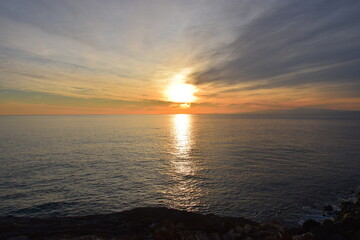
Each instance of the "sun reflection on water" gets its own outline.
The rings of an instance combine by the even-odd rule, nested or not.
[[[175,148],[177,151],[175,153],[176,156],[182,158],[188,158],[192,143],[191,124],[191,116],[186,114],[176,114],[178,115],[174,115],[173,122],[173,128],[175,144]]]
[[[173,163],[176,173],[186,175],[194,174],[194,167],[191,161],[190,157],[190,153],[192,148],[193,140],[191,126],[191,115],[185,114],[178,114],[174,115],[173,122],[174,144],[175,148],[174,154],[177,158],[171,163]]]
[[[172,183],[166,191],[167,197],[169,200],[169,205],[175,208],[189,210],[196,210],[196,208],[202,205],[201,198],[204,194],[200,185],[202,184],[198,175],[199,168],[192,157],[191,152],[195,144],[192,128],[192,116],[185,114],[179,114],[172,117],[173,153],[172,151],[173,157],[171,160],[171,167],[170,174]]]

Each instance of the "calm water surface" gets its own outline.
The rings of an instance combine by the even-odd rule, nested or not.
[[[295,223],[314,214],[326,204],[335,203],[350,195],[351,190],[356,190],[360,184],[360,119],[340,119],[322,118],[293,119],[247,118],[237,115],[117,115],[113,116],[4,116],[0,118],[0,215],[36,216],[63,215],[82,215],[113,212],[144,206],[164,206],[198,212],[247,217],[256,220],[276,220],[282,222]]]

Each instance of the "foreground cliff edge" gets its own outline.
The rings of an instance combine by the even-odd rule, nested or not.
[[[234,239],[255,240],[310,240],[314,239],[325,240],[360,240],[360,194],[355,202],[344,202],[333,220],[325,220],[322,224],[311,220],[306,221],[302,226],[290,228],[274,222],[258,223],[243,218],[221,217],[211,214],[205,215],[165,208],[139,208],[118,213],[80,217],[29,218],[15,217],[0,217],[0,239],[15,240],[46,239],[78,239],[85,240],[89,239],[110,240],[122,239],[127,240],[144,239],[167,240],[187,239],[192,240],[217,240],[222,239],[230,240]]]

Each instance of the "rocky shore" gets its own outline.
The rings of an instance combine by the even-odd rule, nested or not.
[[[230,240],[234,239],[257,240],[360,240],[360,198],[355,202],[343,202],[341,210],[336,213],[333,220],[326,220],[321,223],[311,220],[306,221],[301,227],[287,227],[275,222],[257,223],[244,218],[222,217],[211,214],[206,215],[164,208],[139,208],[118,213],[80,217],[29,218],[15,217],[0,217],[0,239],[13,240],[24,240],[37,239],[56,240],[61,239],[76,240],[114,240],[118,239],[129,240],[145,239],[164,240],[175,240],[179,239],[190,240]],[[326,206],[324,211],[333,211],[332,206]]]

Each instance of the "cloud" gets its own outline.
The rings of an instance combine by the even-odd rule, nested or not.
[[[14,102],[18,103],[43,104],[65,106],[85,107],[98,108],[110,107],[117,108],[121,107],[124,108],[141,108],[150,107],[169,106],[174,103],[164,101],[144,99],[135,101],[127,100],[104,99],[98,98],[82,98],[49,93],[28,91],[18,90],[4,89],[0,89],[0,103],[10,103]]]
[[[239,33],[233,42],[217,49],[213,56],[216,62],[192,75],[194,83],[199,85],[209,83],[224,85],[246,84],[247,88],[242,90],[275,88],[280,87],[290,87],[322,83],[352,85],[360,97],[360,82],[360,33],[359,29],[360,23],[360,2],[355,0],[338,1],[334,0],[327,1],[323,0],[307,0],[303,1],[279,1],[247,24],[237,29]],[[226,59],[218,62],[217,58]]]
[[[189,38],[187,30],[193,26],[205,22],[204,17],[216,15],[207,13],[213,9],[200,1],[196,3],[190,0],[181,0],[175,1],[159,0],[149,1],[143,0],[121,1],[68,1],[18,0],[14,1],[0,1],[0,89],[16,89],[76,96],[94,95],[99,98],[128,99],[140,99],[139,95],[145,94],[154,99],[163,99],[162,91],[172,75],[189,66],[194,52],[193,39]],[[74,87],[81,87],[94,90],[89,93],[77,91],[73,91]],[[204,10],[207,14],[201,14]]]
[[[320,99],[324,102],[341,98],[341,104],[350,103],[352,108],[357,108],[360,86],[360,16],[360,2],[353,0],[336,1],[332,0],[229,0],[225,1],[209,0],[204,1],[182,0],[126,0],[122,1],[110,0],[103,2],[91,0],[70,1],[15,0],[0,2],[0,89],[12,90],[2,101],[21,99],[25,102],[56,104],[79,107],[92,106],[122,108],[159,108],[169,106],[163,95],[164,90],[176,75],[187,69],[194,73],[186,79],[198,86],[198,103],[192,104],[191,109],[201,109],[197,112],[232,112],[230,104],[250,103],[241,107],[281,107],[284,101],[294,100],[313,104],[312,99]],[[263,100],[273,106],[262,106]]]

